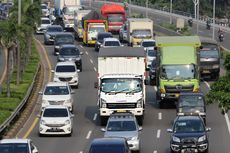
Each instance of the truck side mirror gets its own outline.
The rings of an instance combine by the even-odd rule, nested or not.
[[[148,79],[145,79],[144,82],[145,85],[148,85],[149,83]]]
[[[95,82],[94,84],[94,88],[98,88],[98,82]]]
[[[159,49],[155,46],[154,49],[155,50]]]

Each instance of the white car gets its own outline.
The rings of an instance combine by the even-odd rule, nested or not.
[[[53,70],[51,71],[55,74],[54,75],[53,81],[56,82],[68,82],[69,84],[70,85],[75,87],[78,88],[79,83],[79,79],[78,72],[81,72],[79,71],[81,70],[77,69],[76,64],[72,61],[68,61],[64,62],[58,62],[56,65],[55,70]]]
[[[37,148],[34,144],[31,139],[4,139],[0,140],[0,153],[38,153],[38,149]]]
[[[49,9],[47,5],[48,4],[43,4],[45,3],[41,4],[41,8],[42,16],[48,17],[50,12],[49,13]]]
[[[52,24],[49,18],[43,17],[41,18],[41,22],[40,26],[37,26],[36,33],[39,34],[43,34],[46,30],[48,26],[52,25]]]
[[[143,46],[146,51],[148,49],[146,48],[151,48],[155,47],[155,40],[151,39],[146,39],[142,40],[142,41],[140,45],[142,48]]]
[[[68,108],[64,106],[52,105],[54,106],[49,106],[45,107],[40,117],[39,131],[39,135],[41,136],[46,134],[49,135],[67,135],[71,136],[72,132],[73,118],[74,115],[70,112]]]
[[[148,49],[147,47],[146,54],[147,68],[149,69],[153,60],[156,60],[157,54],[157,52],[154,47],[149,47]]]
[[[51,105],[63,105],[68,107],[70,111],[73,111],[73,102],[74,102],[72,94],[74,93],[71,89],[67,82],[49,82],[45,87],[44,91],[39,93],[42,94],[42,105],[41,109],[43,110],[46,106]]]
[[[101,48],[106,48],[115,47],[124,46],[122,45],[121,45],[120,41],[116,38],[104,38],[102,45],[101,43]]]

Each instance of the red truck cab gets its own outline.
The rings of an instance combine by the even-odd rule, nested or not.
[[[111,32],[119,32],[120,29],[126,20],[126,12],[124,6],[117,4],[104,4],[101,8],[101,12],[102,16],[103,16],[108,20],[109,30]]]

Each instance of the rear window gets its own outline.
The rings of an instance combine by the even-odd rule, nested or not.
[[[28,144],[26,143],[3,143],[5,144],[0,144],[0,153],[30,153],[29,150]]]
[[[179,99],[179,106],[182,107],[191,107],[198,106],[203,107],[204,105],[204,100],[202,96],[192,96],[186,95],[188,96],[181,96]]]
[[[142,45],[144,47],[154,47],[155,46],[155,42],[151,41],[146,41],[148,42],[143,42]]]
[[[71,65],[64,65],[62,66],[57,66],[56,68],[56,72],[76,72],[75,66]]]
[[[105,38],[112,38],[112,35],[110,34],[98,34],[98,40],[103,40]]]
[[[50,24],[50,20],[41,20],[41,24]]]
[[[95,145],[90,148],[90,153],[125,153],[125,150],[123,145],[119,145],[113,144],[108,145],[104,144],[105,145]]]
[[[105,46],[120,46],[120,43],[117,41],[106,41],[105,44]]]
[[[63,29],[60,27],[49,27],[47,30],[47,32],[63,32]]]

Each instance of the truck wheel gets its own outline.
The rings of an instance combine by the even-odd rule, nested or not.
[[[101,116],[100,118],[100,122],[101,126],[105,126],[107,123],[107,117]]]
[[[137,120],[139,125],[142,126],[143,125],[143,121],[144,119],[143,115],[141,116],[137,116]]]

